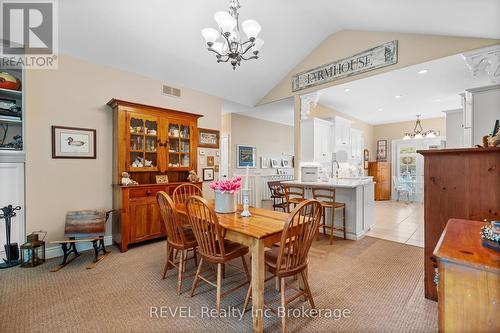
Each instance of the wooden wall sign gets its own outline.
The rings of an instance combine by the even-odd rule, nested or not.
[[[319,85],[346,77],[358,74],[398,63],[398,41],[394,40],[349,57],[296,74],[292,79],[292,91],[295,92],[307,88]]]
[[[220,133],[218,130],[216,130],[202,128],[198,128],[198,147],[209,148],[214,148],[219,149]]]

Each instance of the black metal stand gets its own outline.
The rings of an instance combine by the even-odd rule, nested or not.
[[[19,251],[17,243],[11,243],[10,235],[11,231],[11,219],[16,216],[15,211],[22,209],[20,206],[14,207],[11,204],[2,208],[1,210],[3,214],[0,214],[0,219],[5,219],[6,225],[6,238],[7,242],[5,248],[6,259],[3,259],[4,263],[0,263],[0,269],[10,268],[18,265],[21,263],[19,259]]]

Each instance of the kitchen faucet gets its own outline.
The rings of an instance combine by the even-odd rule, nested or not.
[[[338,179],[339,177],[339,172],[340,166],[336,158],[335,153],[333,153],[332,160],[332,166],[331,173],[333,178],[334,173],[333,169],[334,167],[334,163],[336,163],[337,168],[335,172],[335,178]]]

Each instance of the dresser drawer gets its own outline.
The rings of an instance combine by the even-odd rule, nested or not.
[[[132,198],[151,197],[155,197],[157,193],[157,192],[162,191],[169,193],[169,189],[168,186],[164,186],[166,187],[143,188],[131,189],[129,191],[129,197]]]

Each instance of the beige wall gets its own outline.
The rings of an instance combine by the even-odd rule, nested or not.
[[[327,118],[337,116],[347,119],[352,121],[351,127],[359,130],[363,132],[364,138],[364,147],[369,150],[370,154],[370,160],[375,160],[375,153],[374,130],[374,126],[364,122],[358,119],[333,109],[327,107],[321,104],[317,104],[315,108],[311,110],[310,117]]]
[[[473,38],[457,37],[386,32],[354,31],[346,30],[335,33],[326,39],[280,81],[258,104],[263,104],[283,99],[292,96],[291,81],[294,74],[340,59],[345,58],[392,40],[398,40],[398,64],[341,79],[308,89],[303,90],[295,94],[302,94],[337,85],[401,68],[483,47],[499,44],[500,40]]]
[[[407,122],[392,123],[388,124],[376,125],[374,127],[374,141],[375,145],[378,140],[388,140],[388,161],[391,161],[392,152],[391,149],[391,141],[395,139],[402,139],[405,132],[406,133],[413,133],[415,121],[405,121]],[[421,123],[424,131],[432,129],[434,130],[441,131],[440,136],[446,137],[446,117],[439,118],[423,119],[422,118]]]
[[[236,145],[241,144],[255,146],[257,153],[257,168],[250,171],[252,173],[258,172],[262,174],[276,174],[276,169],[260,169],[260,158],[261,156],[281,159],[283,155],[293,155],[294,148],[293,144],[294,140],[294,131],[293,126],[290,126],[233,113],[231,116],[231,130],[230,143],[231,141],[230,158],[231,164],[230,169],[237,173],[245,172],[243,169],[236,169]]]
[[[64,233],[64,219],[67,211],[85,209],[110,209],[112,205],[112,113],[105,105],[111,98],[115,98],[196,113],[205,115],[199,121],[199,127],[221,129],[221,99],[188,89],[182,89],[182,99],[171,98],[161,94],[162,82],[145,77],[79,60],[70,56],[60,55],[58,70],[31,70],[26,73],[26,136],[25,140],[26,152],[26,221],[27,233],[41,229],[48,231],[48,240],[61,239]],[[87,160],[73,159],[51,159],[51,125],[59,125],[97,129],[97,159]],[[111,225],[106,232],[110,234]]]

